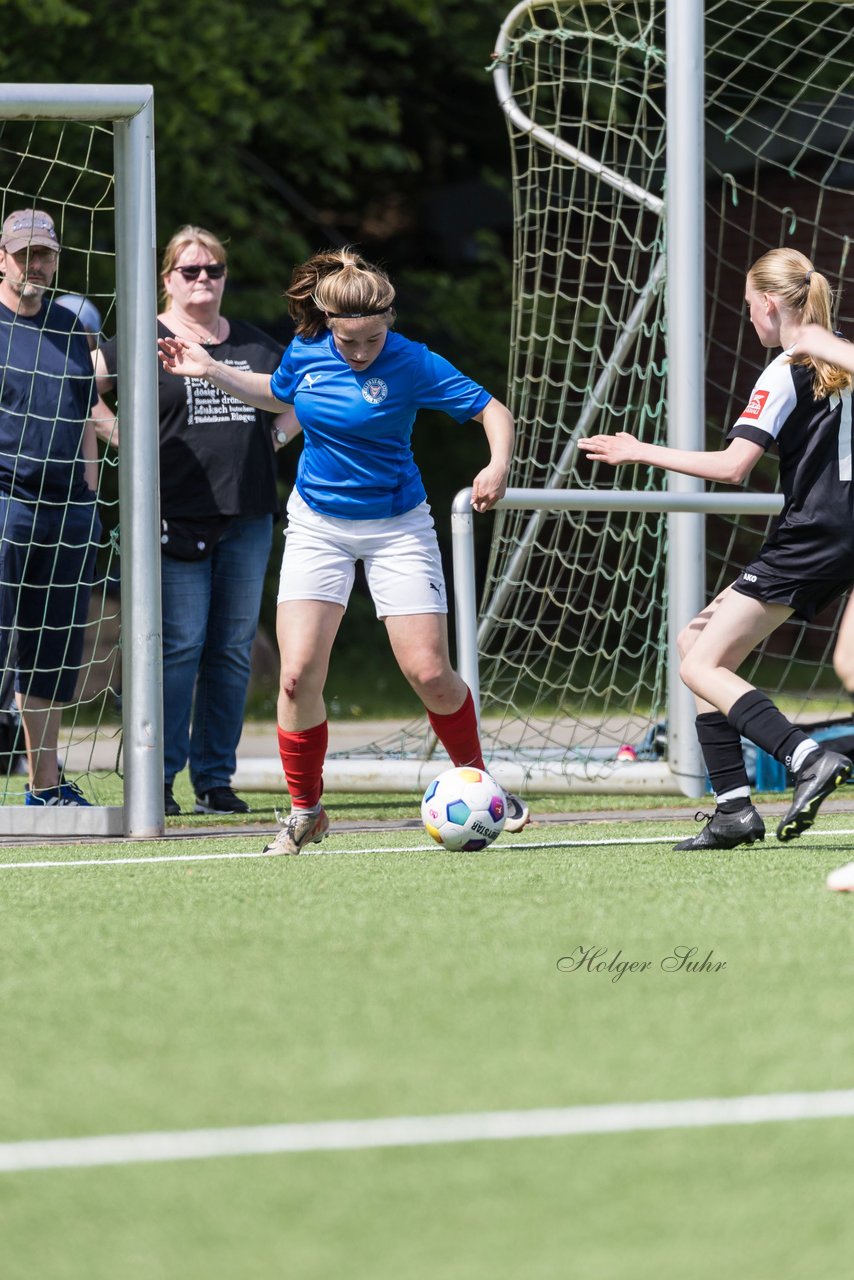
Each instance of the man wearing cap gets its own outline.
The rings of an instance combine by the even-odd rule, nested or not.
[[[110,415],[97,396],[87,338],[74,313],[44,298],[55,276],[60,248],[53,219],[40,209],[25,209],[8,214],[0,231],[0,661],[9,653],[16,669],[16,691],[27,747],[30,781],[25,803],[32,805],[88,805],[79,789],[58,776],[57,749],[62,705],[73,698],[80,666],[100,525],[96,507],[97,469],[95,418]]]

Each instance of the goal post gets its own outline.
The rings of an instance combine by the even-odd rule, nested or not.
[[[678,736],[668,735],[667,761],[620,762],[613,751],[605,756],[567,752],[561,759],[539,759],[532,753],[512,771],[507,763],[494,767],[495,778],[519,789],[588,791],[592,790],[681,792],[687,796],[701,795],[705,787],[705,770],[698,768],[693,744]],[[669,522],[677,515],[688,515],[700,522],[709,514],[723,514],[775,516],[782,508],[782,498],[773,494],[730,494],[695,491],[663,491],[509,488],[496,509],[539,513],[560,511],[629,513],[644,512],[667,516]],[[471,504],[472,489],[468,488],[457,493],[452,507],[452,531],[458,671],[471,689],[476,707],[480,710],[480,649],[489,624],[478,626],[478,594],[476,584],[474,545],[474,520]],[[668,704],[668,723],[673,719],[673,687]],[[513,589],[512,572],[504,581]]]
[[[704,122],[704,0],[682,0],[666,8],[666,169],[665,248],[667,265],[666,324],[667,381],[666,400],[668,446],[687,450],[702,450],[705,446],[704,182],[705,178]],[[667,713],[668,761],[681,789],[689,796],[705,791],[705,770],[695,729],[696,707],[692,693],[679,679],[678,635],[706,604],[705,522],[697,506],[691,512],[677,506],[668,508]],[[671,495],[699,494],[706,488],[698,478],[667,472],[666,485]]]
[[[162,688],[159,559],[158,432],[156,347],[156,252],[153,113],[153,90],[147,85],[6,84],[0,85],[0,125],[11,122],[70,122],[112,128],[113,173],[105,176],[102,195],[88,213],[103,213],[114,198],[115,320],[121,386],[121,446],[118,465],[121,530],[121,692],[124,774],[122,804],[53,808],[7,803],[0,807],[0,834],[59,836],[92,835],[151,837],[163,832]],[[79,187],[85,172],[68,164],[57,150],[46,167],[58,171],[64,193],[47,196],[80,212]],[[34,189],[17,177],[4,190],[5,209],[37,205],[45,199],[45,179]],[[18,153],[15,175],[25,170],[24,157]]]
[[[854,38],[849,7],[836,0],[522,0],[502,24],[493,67],[496,95],[509,127],[514,212],[514,283],[508,402],[518,425],[511,493],[529,495],[554,488],[579,496],[569,503],[499,503],[480,602],[477,652],[487,757],[571,763],[573,775],[595,762],[649,756],[652,740],[684,790],[702,791],[704,775],[696,741],[693,700],[678,678],[677,634],[756,551],[769,523],[750,499],[709,489],[709,505],[683,506],[682,498],[706,496],[702,482],[638,466],[612,470],[575,450],[579,435],[626,430],[649,442],[687,449],[720,448],[766,359],[743,313],[744,275],[753,261],[778,243],[800,247],[836,285],[843,330],[850,279],[851,190],[854,173]],[[795,719],[851,718],[850,703],[834,680],[829,655],[840,610],[833,606],[809,630],[787,623],[745,663],[744,676],[774,691]],[[752,478],[768,501],[778,481],[772,464],[761,464]],[[634,490],[638,502],[627,519],[607,496]],[[624,785],[630,766],[610,771]],[[465,518],[458,499],[453,522]]]

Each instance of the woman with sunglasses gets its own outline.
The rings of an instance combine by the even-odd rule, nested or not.
[[[172,378],[160,367],[159,383],[163,641],[165,808],[167,815],[181,812],[173,791],[174,777],[189,763],[197,813],[246,813],[249,806],[231,789],[250,673],[250,653],[257,628],[263,583],[271,545],[274,519],[279,510],[274,452],[301,429],[291,413],[274,414],[248,406],[214,386],[189,378]],[[282,347],[252,325],[225,317],[221,309],[227,274],[225,246],[214,234],[200,227],[183,226],[166,246],[161,269],[163,308],[158,317],[158,337],[195,343],[217,360],[237,370],[276,370]],[[116,365],[116,342],[104,344],[96,357],[99,390],[112,388]]]
[[[395,290],[385,273],[348,249],[319,253],[295,269],[287,295],[297,332],[273,376],[226,366],[201,345],[181,335],[160,341],[161,359],[171,373],[195,377],[268,411],[294,404],[306,438],[295,487],[288,504],[288,526],[278,599],[277,628],[282,667],[277,713],[279,750],[291,801],[291,814],[266,851],[293,855],[324,837],[330,824],[320,800],[328,731],[323,692],[331,650],[352,589],[356,561],[362,560],[378,617],[384,622],[395,659],[427,711],[430,724],[454,764],[484,767],[472,694],[449,664],[445,588],[435,529],[410,443],[418,408],[440,409],[462,424],[472,419],[483,426],[490,452],[490,462],[473,478],[473,509],[487,512],[505,492],[514,436],[513,420],[507,408],[441,357],[393,331]],[[528,820],[528,810],[516,796],[508,796],[506,831],[519,831]]]

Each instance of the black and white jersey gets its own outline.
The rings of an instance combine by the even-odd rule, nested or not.
[[[728,440],[742,437],[767,449],[776,444],[779,456],[784,508],[765,549],[796,550],[804,579],[813,574],[824,579],[836,575],[854,580],[854,496],[852,482],[852,400],[850,390],[817,400],[813,399],[812,368],[791,363],[786,350],[770,363],[756,382],[748,404],[728,433]]]

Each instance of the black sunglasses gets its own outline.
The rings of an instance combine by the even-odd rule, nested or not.
[[[226,269],[225,264],[219,263],[185,266],[178,266],[173,269],[177,271],[188,281],[194,281],[198,279],[203,271],[207,273],[208,278],[212,280],[219,280],[224,276]]]

